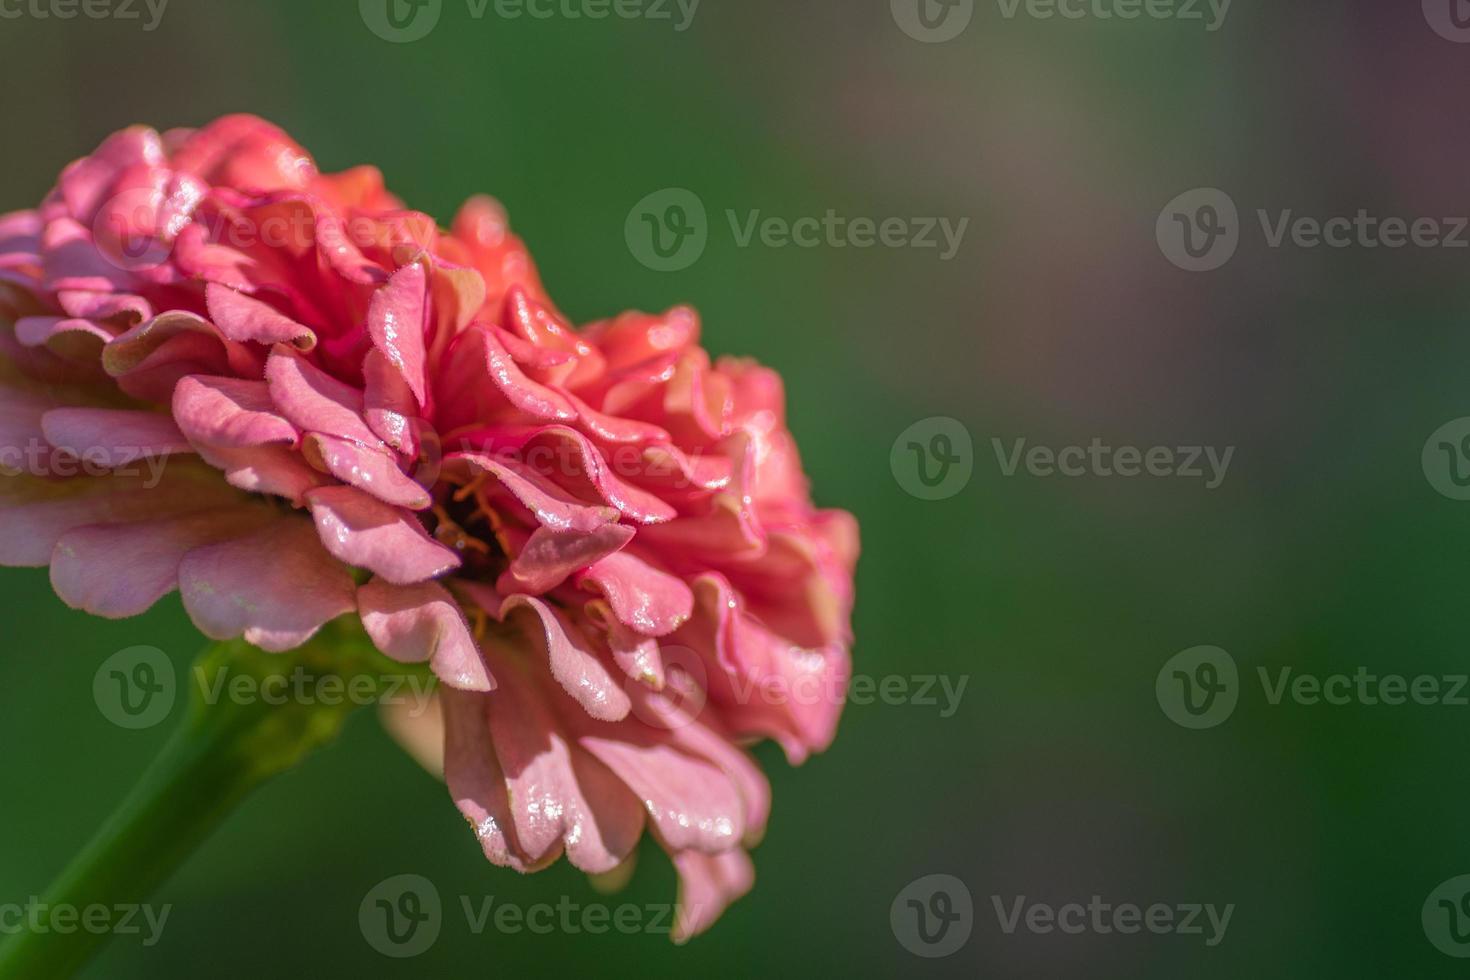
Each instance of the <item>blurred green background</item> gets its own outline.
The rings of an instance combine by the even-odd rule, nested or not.
[[[785,373],[794,427],[821,504],[852,509],[863,524],[855,661],[861,675],[970,677],[957,713],[917,704],[850,706],[835,748],[796,771],[764,749],[777,807],[753,893],[686,949],[653,935],[474,935],[457,913],[459,895],[521,903],[670,902],[675,877],[652,847],[623,896],[603,899],[565,863],[529,879],[488,866],[449,799],[363,712],[340,743],[255,796],[155,899],[175,905],[162,943],[114,942],[91,977],[416,976],[915,976],[1196,978],[1463,976],[1426,938],[1419,909],[1439,882],[1470,871],[1469,707],[1268,704],[1255,671],[1465,673],[1466,504],[1437,495],[1420,468],[1428,434],[1470,411],[1464,250],[1268,247],[1254,211],[1321,215],[1463,216],[1470,50],[1436,35],[1416,3],[1236,4],[1218,32],[1181,20],[1040,19],[982,0],[960,38],[926,45],[901,32],[886,0],[704,0],[687,31],[656,20],[473,17],[464,0],[444,0],[441,22],[424,40],[396,45],[372,34],[353,2],[171,0],[156,31],[122,20],[0,19],[0,68],[9,141],[0,166],[0,211],[35,204],[63,165],[124,124],[196,125],[225,112],[252,111],[283,125],[329,169],[374,162],[403,199],[445,221],[470,193],[503,200],[560,305],[581,322],[631,308],[697,304],[713,351],[754,355]],[[102,623],[65,610],[40,572],[1,571],[0,903],[39,893],[142,771],[172,726],[132,734],[111,726],[91,700],[92,673],[115,650],[153,644],[184,666],[200,645],[175,598],[134,622]],[[990,440],[1085,446],[1094,436],[1116,445],[1236,446],[1227,480],[1211,492],[1197,480],[1004,477]],[[737,247],[726,212],[971,219],[960,253],[947,263],[934,250]],[[991,903],[1033,900],[1235,904],[1225,941],[1208,949],[1200,936],[1004,934]],[[431,878],[450,907],[442,939],[419,960],[388,960],[358,931],[358,903],[377,882],[403,872]],[[1196,186],[1228,190],[1246,225],[1236,258],[1209,275],[1176,270],[1154,240],[1164,203]],[[1245,684],[1233,718],[1205,732],[1175,726],[1155,702],[1155,675],[1173,654],[1206,643],[1231,652]],[[623,223],[637,201],[666,186],[694,190],[711,212],[710,247],[690,269],[654,273],[629,254]],[[946,959],[913,957],[890,930],[890,903],[908,883],[935,872],[960,877],[975,898],[974,934]],[[906,493],[889,460],[900,432],[935,415],[960,419],[975,441],[974,478],[956,495],[930,502]]]

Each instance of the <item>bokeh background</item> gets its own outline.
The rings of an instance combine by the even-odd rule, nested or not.
[[[900,30],[887,0],[704,0],[685,32],[669,21],[473,18],[464,0],[444,0],[441,23],[424,40],[396,45],[374,35],[348,0],[171,0],[156,31],[117,19],[0,18],[0,88],[8,139],[0,164],[0,211],[37,203],[61,166],[124,124],[195,125],[228,111],[254,111],[286,127],[330,170],[371,161],[406,201],[447,221],[463,197],[486,190],[504,201],[562,308],[582,322],[624,309],[696,303],[713,350],[754,355],[782,370],[818,502],[852,509],[863,523],[855,663],[864,676],[970,678],[957,713],[919,704],[850,706],[835,748],[796,771],[764,749],[777,804],[754,892],[688,948],[648,935],[474,935],[457,914],[459,896],[519,903],[668,903],[675,876],[653,848],[621,897],[603,898],[565,863],[528,880],[486,865],[442,787],[412,763],[365,711],[337,745],[257,794],[156,898],[175,906],[161,944],[115,941],[88,975],[111,978],[302,976],[913,976],[1197,978],[1463,976],[1426,938],[1419,910],[1439,882],[1470,871],[1470,706],[1269,705],[1255,671],[1466,673],[1467,505],[1435,492],[1420,465],[1429,433],[1470,411],[1467,250],[1268,247],[1254,212],[1442,218],[1465,214],[1470,49],[1433,32],[1419,4],[1349,0],[1328,6],[1236,0],[1219,31],[1181,20],[1042,19],[981,0],[965,33],[947,43],[920,43]],[[114,728],[92,703],[92,674],[111,653],[140,643],[164,648],[182,670],[200,645],[175,599],[139,620],[105,624],[65,610],[40,572],[0,571],[0,902],[39,893],[142,771],[172,726],[134,733]],[[1004,477],[990,440],[1083,446],[1096,436],[1115,445],[1236,446],[1227,480]],[[960,254],[944,262],[934,250],[738,247],[724,211],[971,220]],[[1027,900],[1235,904],[1225,941],[1208,949],[1200,936],[1004,934],[991,904]],[[357,906],[374,884],[401,872],[428,876],[450,906],[442,939],[419,960],[388,960],[363,941]],[[1243,215],[1239,253],[1219,271],[1192,275],[1167,262],[1154,238],[1160,208],[1196,186],[1226,189]],[[1205,643],[1230,651],[1245,685],[1233,718],[1204,732],[1174,725],[1155,702],[1155,674],[1177,652]],[[692,189],[710,209],[709,249],[690,269],[655,273],[629,253],[623,223],[637,201],[667,186]],[[934,960],[912,956],[890,929],[890,903],[911,881],[939,872],[964,880],[975,901],[974,933],[960,953]],[[907,427],[940,415],[958,420],[974,439],[973,478],[937,502],[910,495],[889,451]]]

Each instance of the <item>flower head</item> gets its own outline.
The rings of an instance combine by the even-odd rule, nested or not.
[[[576,330],[551,302],[524,247],[492,200],[471,199],[446,231],[393,198],[370,166],[327,175],[282,131],[254,117],[229,116],[198,130],[125,129],[67,168],[39,208],[0,217],[0,460],[0,565],[48,567],[56,592],[68,605],[110,619],[138,615],[175,589],[201,632],[282,652],[308,641],[326,622],[354,613],[380,651],[403,662],[429,662],[441,682],[446,781],[492,862],[527,872],[563,856],[588,873],[608,872],[626,860],[646,828],[671,855],[681,878],[680,938],[703,930],[753,879],[747,852],[764,831],[770,792],[743,744],[770,737],[796,762],[831,742],[848,673],[856,525],[848,514],[814,508],[786,420],[780,378],[750,361],[708,357],[693,310],[626,314]]]

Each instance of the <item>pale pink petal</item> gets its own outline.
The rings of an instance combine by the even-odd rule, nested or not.
[[[306,492],[330,484],[331,478],[307,465],[298,453],[282,446],[274,445],[249,448],[229,448],[201,444],[197,448],[202,459],[223,472],[228,485],[248,492],[282,497],[297,506],[304,506]]]
[[[193,448],[170,416],[158,412],[116,409],[60,408],[48,411],[42,419],[42,427],[48,441],[59,450],[110,468],[120,468],[142,459],[192,452]]]
[[[678,908],[672,939],[682,945],[708,929],[733,902],[746,895],[753,888],[755,876],[753,864],[745,851],[736,849],[715,855],[710,855],[692,851],[675,852],[672,856],[679,878]]]
[[[92,525],[71,530],[58,540],[51,562],[51,581],[59,597],[73,608],[106,618],[117,619],[140,615],[177,587],[179,564],[186,553],[196,547],[237,536],[268,520],[270,511],[248,506],[219,511],[123,524]]]
[[[275,653],[297,647],[311,638],[324,624],[356,608],[355,589],[351,574],[322,548],[310,523],[296,517],[283,517],[246,537],[193,549],[181,561],[178,580],[186,609],[198,628],[211,639],[222,640],[243,635],[248,642]]]
[[[428,580],[459,566],[460,560],[453,551],[429,537],[421,525],[410,513],[387,504],[355,488],[341,486],[320,488],[307,493],[307,500],[323,543],[332,554],[345,563],[371,570],[393,584],[406,585]]]

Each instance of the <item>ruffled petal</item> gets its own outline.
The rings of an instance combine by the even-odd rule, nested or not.
[[[322,541],[330,553],[347,564],[369,569],[392,584],[409,585],[428,580],[459,566],[460,560],[453,551],[430,538],[416,519],[401,509],[383,502],[353,487],[337,486],[310,491],[306,496]]]
[[[223,640],[243,635],[247,641],[272,653],[292,649],[308,641],[324,624],[356,608],[355,587],[349,571],[331,557],[321,545],[310,523],[295,517],[281,517],[261,529],[237,539],[196,548],[184,556],[179,568],[179,581],[185,607],[199,630],[212,639]]]
[[[404,587],[375,579],[358,589],[358,599],[363,625],[377,647],[386,655],[405,663],[430,662],[435,673],[444,683],[461,690],[487,692],[495,686],[459,606],[444,587],[432,581]]]

